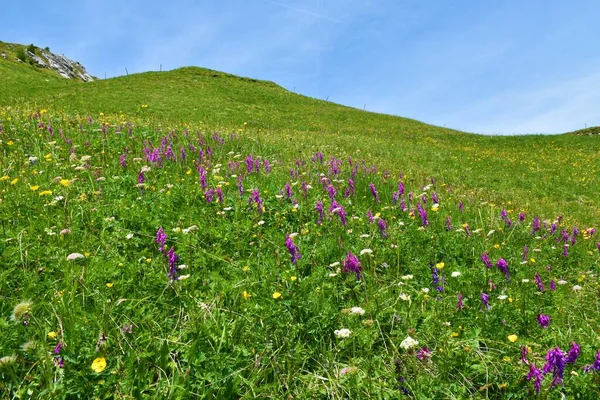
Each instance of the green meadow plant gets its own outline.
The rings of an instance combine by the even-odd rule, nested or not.
[[[292,153],[249,128],[210,131],[190,124],[156,125],[119,116],[85,115],[39,110],[10,109],[0,113],[0,218],[2,222],[0,298],[0,393],[7,398],[144,398],[527,398],[594,398],[599,395],[598,314],[600,238],[593,224],[569,224],[569,215],[539,215],[486,202],[442,180],[377,165],[377,159],[346,149],[305,145]]]

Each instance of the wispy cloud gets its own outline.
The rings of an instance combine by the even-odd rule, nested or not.
[[[266,3],[267,3],[293,11],[297,13],[303,14],[314,17],[320,19],[336,23],[342,23],[341,20],[324,14],[315,12],[297,7],[288,4],[275,1],[271,0],[261,0]]]

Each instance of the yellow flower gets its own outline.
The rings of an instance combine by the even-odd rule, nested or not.
[[[242,296],[245,299],[243,300],[247,300],[251,298],[252,296],[253,295],[247,292],[248,291],[243,291]]]
[[[517,341],[518,340],[518,336],[514,334],[510,335],[507,336],[509,337],[507,337],[509,341],[513,343]]]
[[[113,287],[113,283],[109,282],[107,284],[106,282],[106,287],[110,288]]]
[[[11,140],[9,140],[7,143],[8,146],[11,146],[15,143]]]
[[[152,261],[152,259],[151,258],[147,258],[146,261],[147,263],[151,263]]]
[[[436,268],[441,270],[442,269],[444,268],[445,264],[444,262],[440,262],[436,264]]]
[[[48,338],[52,339],[56,339],[57,335],[57,333],[53,331],[52,331],[47,334]]]
[[[512,359],[508,356],[504,356],[506,357],[503,357],[503,361],[508,362],[512,361],[510,360]]]
[[[102,372],[106,367],[107,364],[105,358],[103,357],[99,357],[94,360],[91,366],[92,370],[98,373]]]
[[[19,180],[20,179],[17,178],[13,179],[10,183],[11,185],[15,185]]]
[[[246,265],[247,266],[245,266],[241,269],[245,272],[249,271],[250,269],[250,267]]]
[[[35,191],[37,191],[39,189],[39,185],[33,185],[35,186],[30,186],[30,190]]]
[[[66,187],[70,186],[71,183],[70,182],[68,179],[62,179],[59,182],[62,186]]]
[[[290,279],[292,281],[296,281],[297,279],[297,277],[295,276],[291,276]]]
[[[452,337],[456,337],[459,336],[459,333],[455,332],[451,332],[450,336]]]
[[[87,257],[91,256],[90,255],[90,253],[88,252],[84,252],[84,256]]]
[[[274,300],[275,299],[278,299],[283,295],[279,292],[278,291],[274,292],[272,296]]]
[[[0,180],[1,181],[8,181],[6,180],[10,179],[8,175],[5,175],[1,177]]]
[[[45,190],[41,192],[40,191],[39,196],[43,196],[52,195],[52,191],[48,190]]]
[[[492,246],[496,249],[499,249],[500,247],[500,245],[498,244],[494,244],[494,246]]]
[[[535,258],[530,258],[530,262],[532,263],[536,263],[536,262]]]

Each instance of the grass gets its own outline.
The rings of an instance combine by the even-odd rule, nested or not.
[[[527,374],[548,365],[540,385],[540,398],[596,398],[599,393],[596,354],[600,346],[597,327],[598,266],[600,262],[594,194],[598,187],[597,137],[581,135],[517,137],[484,137],[435,127],[408,119],[374,114],[292,94],[274,84],[196,68],[136,75],[85,84],[64,80],[0,59],[0,66],[16,91],[0,94],[0,152],[0,216],[3,239],[0,243],[0,392],[4,397],[87,398],[525,398],[538,393]],[[550,353],[560,363],[574,344],[580,345],[580,356],[562,371],[545,360]],[[484,253],[492,260],[488,269],[482,260]]]

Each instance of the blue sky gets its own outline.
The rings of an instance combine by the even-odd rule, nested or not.
[[[485,134],[556,133],[600,124],[600,54],[597,50],[600,37],[600,1],[488,1],[316,0],[236,0],[160,1],[156,0],[52,1],[6,1],[0,26],[0,40],[42,46],[81,62],[93,76],[111,77],[130,73],[195,65],[271,81],[302,94],[368,110],[414,118],[432,124]]]

